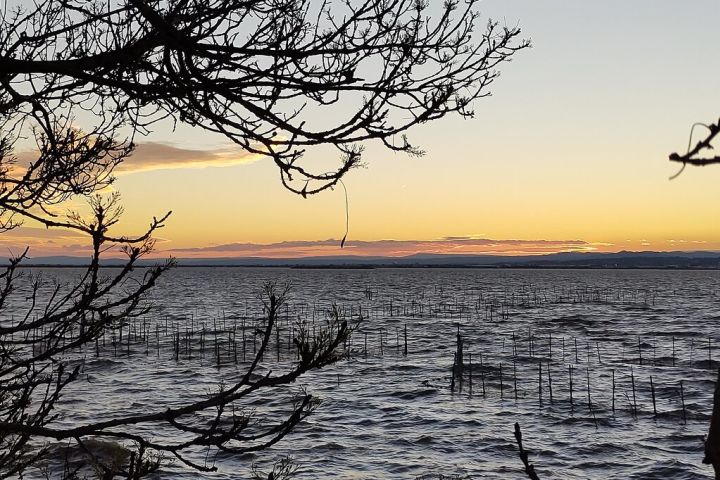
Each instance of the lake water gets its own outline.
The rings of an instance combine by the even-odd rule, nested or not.
[[[720,352],[720,271],[438,269],[309,270],[246,268],[177,268],[166,275],[152,294],[156,310],[136,323],[150,333],[144,340],[133,330],[129,356],[124,343],[114,347],[108,337],[97,358],[94,347],[78,354],[85,362],[83,379],[68,387],[61,409],[61,422],[68,424],[98,417],[159,410],[206,394],[223,381],[230,384],[244,372],[242,357],[250,358],[253,346],[249,335],[242,346],[220,334],[221,364],[218,368],[212,334],[201,352],[195,335],[176,360],[172,345],[173,332],[249,329],[261,314],[258,293],[266,280],[292,283],[291,299],[281,321],[279,363],[272,343],[263,368],[283,369],[294,360],[286,346],[297,316],[320,322],[331,304],[336,303],[349,318],[364,317],[346,348],[349,358],[301,378],[296,384],[259,395],[250,405],[260,418],[278,419],[277,412],[287,412],[294,395],[304,388],[322,401],[316,412],[274,447],[260,454],[236,457],[193,452],[192,458],[218,466],[207,478],[249,478],[252,463],[265,470],[275,460],[291,455],[298,468],[295,478],[395,479],[438,478],[439,474],[461,478],[518,479],[525,478],[513,434],[515,421],[521,425],[526,449],[541,479],[713,479],[711,467],[701,464]],[[464,343],[465,377],[449,389],[458,327]],[[201,475],[176,462],[169,462],[159,473],[159,478],[197,478]],[[68,279],[79,272],[72,269],[46,269],[43,274]],[[656,397],[654,414],[650,376]],[[569,383],[573,376],[572,404]]]

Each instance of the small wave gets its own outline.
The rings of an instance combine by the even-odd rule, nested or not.
[[[426,389],[414,391],[397,391],[390,393],[390,396],[406,400],[411,400],[437,394],[437,389]]]

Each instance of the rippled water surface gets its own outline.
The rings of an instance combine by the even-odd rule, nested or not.
[[[298,466],[296,478],[414,478],[439,474],[492,479],[524,478],[512,430],[516,421],[522,426],[525,445],[542,479],[679,479],[712,478],[711,469],[701,463],[717,368],[720,315],[720,272],[706,271],[413,269],[313,270],[243,268],[178,268],[168,273],[152,295],[156,309],[134,327],[151,333],[144,340],[132,337],[129,356],[125,343],[113,349],[108,337],[97,358],[94,347],[85,352],[85,376],[68,390],[62,408],[63,422],[71,423],[105,415],[159,410],[216,389],[220,381],[230,383],[244,372],[243,353],[249,361],[254,345],[249,335],[239,346],[241,327],[249,328],[261,315],[258,294],[265,281],[292,282],[289,306],[281,318],[279,366],[271,343],[272,369],[280,369],[294,360],[286,345],[297,317],[320,323],[330,305],[336,303],[348,318],[364,318],[345,349],[349,358],[301,378],[298,383],[254,399],[253,406],[261,417],[289,411],[293,394],[304,388],[323,401],[315,413],[273,448],[258,455],[205,457],[199,450],[193,458],[215,463],[219,470],[208,478],[249,478],[252,463],[265,470],[273,461],[290,454]],[[199,351],[196,339],[175,358],[172,348],[173,332],[201,331],[236,331],[234,349],[223,333],[218,340],[222,358],[218,368],[211,334],[204,351]],[[462,337],[465,374],[451,392],[450,385],[458,328]],[[175,461],[162,469],[160,478],[195,478],[200,475]],[[43,273],[68,279],[78,271],[60,268]],[[650,379],[655,392],[655,415]]]

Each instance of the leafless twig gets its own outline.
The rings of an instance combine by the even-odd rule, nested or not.
[[[515,422],[515,431],[514,433],[519,450],[519,454],[525,468],[525,472],[531,480],[539,480],[539,478],[535,471],[534,465],[529,462],[528,455],[527,451],[523,447],[522,438],[522,434],[520,428],[519,423]]]

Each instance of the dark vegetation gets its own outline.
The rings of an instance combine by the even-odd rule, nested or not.
[[[332,4],[289,0],[115,0],[38,0],[34,2],[6,2],[0,16],[0,230],[9,231],[23,224],[73,230],[88,236],[88,266],[74,285],[55,285],[35,278],[29,293],[16,289],[18,269],[29,251],[12,258],[0,282],[0,478],[17,477],[43,461],[59,440],[67,450],[83,452],[94,472],[103,478],[139,478],[162,466],[161,458],[168,455],[199,470],[215,469],[214,465],[194,462],[184,452],[194,446],[238,453],[263,449],[278,441],[313,410],[313,396],[302,395],[288,415],[250,432],[251,416],[242,409],[242,400],[255,391],[293,382],[299,376],[336,360],[336,348],[350,332],[344,321],[333,321],[313,334],[299,328],[293,340],[298,358],[289,372],[254,376],[287,292],[266,285],[264,328],[257,332],[261,344],[246,373],[212,394],[185,405],[60,428],[55,411],[65,388],[79,376],[79,367],[68,360],[73,351],[91,346],[108,331],[126,328],[151,309],[145,298],[172,261],[136,272],[139,260],[153,250],[153,236],[170,215],[152,219],[146,231],[133,237],[112,233],[122,213],[117,194],[102,195],[113,182],[113,168],[131,158],[137,136],[182,123],[222,135],[249,152],[267,156],[277,165],[283,185],[304,197],[332,187],[352,168],[360,165],[363,142],[374,139],[393,151],[423,154],[404,134],[412,127],[453,113],[472,117],[471,101],[486,95],[497,74],[495,67],[529,44],[518,39],[519,30],[491,22],[477,32],[476,2],[446,2],[435,10],[422,1],[376,0]],[[330,170],[313,171],[302,163],[307,149],[324,145],[336,149],[340,163]],[[175,430],[177,441],[159,441],[138,433],[140,426]],[[125,262],[118,270],[100,270],[101,258],[108,252],[124,252]],[[347,113],[328,126],[312,122],[324,111],[338,112],[338,106]],[[67,200],[87,199],[88,211],[64,213]],[[83,474],[82,468],[68,462],[58,474],[67,479]],[[285,461],[264,477],[276,479],[293,471]],[[99,450],[112,450],[110,442],[121,442],[130,449],[101,457]],[[31,161],[19,160],[29,150],[33,151]]]

